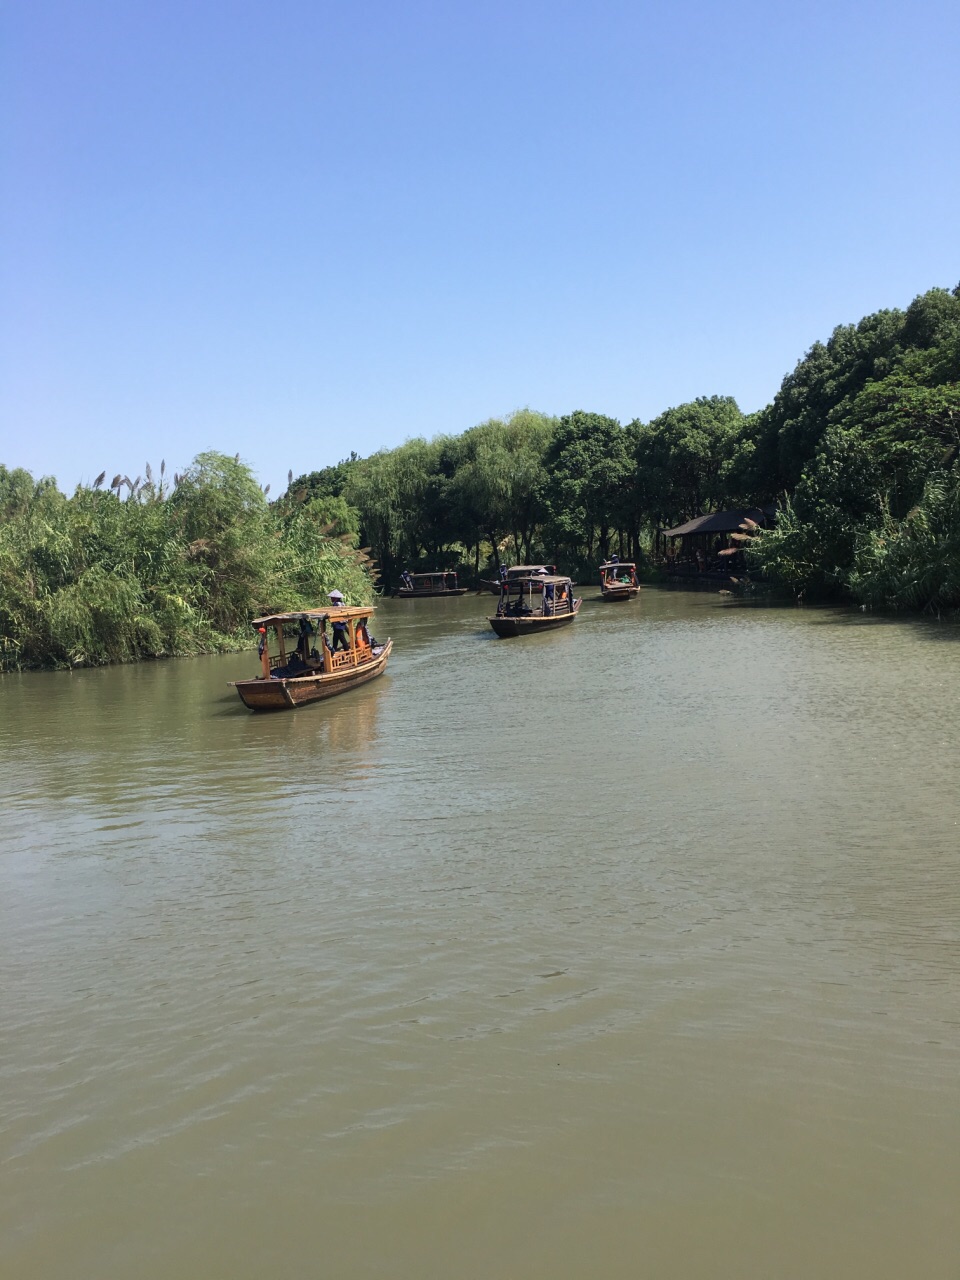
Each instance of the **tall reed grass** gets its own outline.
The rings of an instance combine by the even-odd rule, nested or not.
[[[163,462],[156,481],[149,463],[142,479],[116,476],[108,489],[101,488],[106,472],[68,498],[47,477],[37,482],[28,472],[0,467],[0,669],[97,665],[247,647],[254,640],[248,620],[264,611],[294,609],[320,604],[335,587],[353,604],[372,600],[375,567],[351,535],[335,537],[321,511],[304,502],[274,509],[247,467],[236,458],[206,452],[170,484]]]

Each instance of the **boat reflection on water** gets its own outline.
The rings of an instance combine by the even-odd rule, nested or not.
[[[387,680],[386,684],[358,691],[357,695],[346,702],[335,704],[324,718],[325,750],[333,753],[340,762],[352,756],[356,760],[355,772],[365,776],[370,772],[370,747],[376,738],[380,701],[391,681]]]

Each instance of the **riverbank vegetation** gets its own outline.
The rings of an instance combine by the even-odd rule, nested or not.
[[[771,405],[745,416],[731,397],[709,396],[667,410],[649,422],[621,423],[603,414],[579,411],[556,419],[527,410],[481,424],[459,435],[417,440],[300,477],[290,485],[285,501],[342,501],[357,514],[361,541],[369,543],[389,584],[401,569],[460,567],[476,575],[506,560],[556,562],[577,576],[594,576],[597,561],[613,552],[645,564],[656,531],[717,509],[776,505],[776,528],[749,539],[749,563],[769,581],[799,596],[843,598],[879,608],[947,610],[960,604],[960,286],[955,290],[934,289],[916,298],[906,311],[885,310],[836,329],[826,343],[816,342],[785,379]]]
[[[106,475],[66,497],[49,478],[37,481],[27,472],[0,467],[0,668],[91,665],[150,657],[220,651],[250,645],[249,619],[262,609],[312,607],[336,586],[351,603],[368,603],[373,596],[368,558],[357,547],[355,531],[336,532],[323,501],[272,506],[247,467],[236,458],[204,452],[183,474],[167,479],[163,463],[156,478],[148,464],[145,478],[114,477],[110,489],[101,488]]]
[[[800,597],[847,599],[870,607],[943,612],[960,608],[960,290],[930,289],[904,310],[884,310],[842,327],[806,352],[766,409],[746,415],[730,396],[708,395],[625,425],[599,412],[578,411],[556,418],[527,409],[431,440],[420,439],[299,476],[273,504],[240,459],[202,453],[183,475],[113,479],[63,495],[50,480],[0,467],[0,667],[85,664],[216,650],[236,645],[257,610],[313,606],[335,585],[355,604],[372,599],[376,561],[382,587],[392,586],[402,570],[457,568],[476,579],[508,562],[552,562],[578,577],[594,577],[598,560],[615,552],[654,573],[650,553],[656,531],[708,512],[730,507],[777,506],[776,527],[748,538],[747,561],[770,582]]]

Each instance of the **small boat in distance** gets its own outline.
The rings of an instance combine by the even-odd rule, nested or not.
[[[499,580],[479,579],[479,589],[489,591],[495,595],[499,595],[503,581],[512,581],[518,578],[535,575],[556,575],[556,565],[542,565],[519,565],[501,569],[501,576]]]
[[[392,639],[381,644],[370,636],[367,625],[375,610],[371,607],[333,606],[327,608],[277,614],[256,619],[252,624],[260,636],[259,652],[263,674],[253,678],[231,682],[244,704],[252,710],[285,710],[342,693],[378,676],[384,671],[392,648]],[[332,622],[333,642],[327,636],[327,620]]]
[[[573,585],[570,577],[537,574],[507,580],[503,583],[496,615],[487,618],[498,637],[504,638],[549,630],[571,623],[577,616],[582,600],[573,596]]]
[[[638,595],[640,591],[640,585],[637,576],[635,563],[621,561],[614,559],[599,566],[601,593],[603,599],[612,601],[629,599]]]
[[[445,596],[458,596],[466,594],[469,588],[459,586],[456,572],[450,571],[427,573],[414,573],[404,572],[401,576],[401,584],[394,594],[400,598],[415,598]]]

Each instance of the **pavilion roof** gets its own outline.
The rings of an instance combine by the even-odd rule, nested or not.
[[[663,531],[665,537],[682,537],[696,534],[727,533],[735,532],[745,520],[749,519],[762,526],[770,525],[775,513],[773,508],[758,508],[754,507],[722,511],[697,517],[671,529]]]

